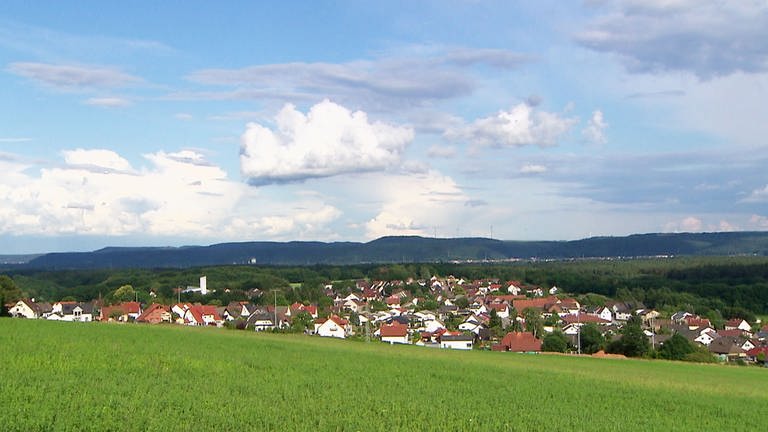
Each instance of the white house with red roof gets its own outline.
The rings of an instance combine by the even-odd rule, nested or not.
[[[390,324],[382,324],[380,328],[377,332],[381,339],[381,341],[392,344],[396,343],[401,344],[409,344],[408,335],[408,326],[397,322],[393,322]]]
[[[218,312],[216,306],[210,305],[191,305],[184,313],[182,319],[185,325],[196,326],[214,325],[219,326],[223,325],[223,321]]]
[[[315,320],[314,333],[323,337],[328,337],[345,338],[351,334],[351,327],[348,321],[336,315],[333,315],[328,318],[320,318]]]
[[[751,332],[752,329],[750,324],[744,319],[735,318],[730,320],[726,322],[724,326],[725,330],[740,330],[746,332]]]

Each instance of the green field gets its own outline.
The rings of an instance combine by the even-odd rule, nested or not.
[[[86,324],[0,319],[0,430],[137,430],[187,431],[230,430],[443,430],[763,430],[768,409],[768,369],[636,360],[599,359],[483,352],[460,352],[289,335],[279,335],[217,329],[108,324]]]

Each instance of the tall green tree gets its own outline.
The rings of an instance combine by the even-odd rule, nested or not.
[[[559,331],[556,331],[552,333],[547,335],[543,340],[542,347],[542,351],[547,352],[559,352],[564,353],[568,347],[568,343],[567,339],[563,333]]]
[[[293,332],[299,333],[303,332],[313,324],[313,318],[308,312],[304,311],[299,311],[296,315],[292,317],[291,322],[290,330]]]
[[[581,352],[587,354],[593,354],[600,350],[605,348],[605,338],[598,328],[596,324],[592,323],[581,325],[580,330],[580,334]]]
[[[10,303],[15,302],[22,298],[22,292],[20,288],[18,288],[14,280],[6,275],[0,275],[0,293],[2,293],[4,300],[3,306],[6,302]]]
[[[650,351],[650,343],[643,331],[640,318],[636,316],[632,316],[622,329],[620,339],[611,343],[608,348],[611,352],[623,354],[629,357],[641,357]]]
[[[115,290],[112,294],[113,299],[118,302],[132,301],[136,298],[136,293],[132,285],[127,284],[121,286]]]
[[[525,320],[525,330],[533,333],[535,337],[540,337],[543,333],[543,322],[540,311],[538,309],[528,307],[523,312],[523,316]]]
[[[658,351],[660,357],[665,359],[674,360],[684,360],[689,354],[693,353],[696,349],[692,342],[691,342],[679,333],[676,333],[665,341]]]

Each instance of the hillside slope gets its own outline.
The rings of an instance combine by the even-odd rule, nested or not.
[[[0,423],[5,431],[58,430],[184,431],[191,430],[385,430],[432,431],[461,430],[761,430],[764,422],[759,410],[768,404],[768,396],[761,385],[768,376],[765,368],[744,368],[651,361],[601,359],[488,352],[466,352],[325,339],[317,337],[270,334],[202,328],[108,324],[80,324],[0,318],[0,346],[5,347],[0,375]]]

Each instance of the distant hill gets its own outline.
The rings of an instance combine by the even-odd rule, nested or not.
[[[239,264],[284,265],[343,264],[522,259],[564,259],[610,257],[634,257],[668,255],[680,256],[707,255],[768,255],[768,232],[733,232],[719,233],[641,234],[622,237],[597,237],[571,241],[505,241],[483,238],[463,238],[447,239],[416,237],[384,237],[367,243],[347,242],[257,242],[225,243],[206,246],[166,247],[110,247],[91,252],[75,253],[49,253],[29,260],[23,267],[38,269],[148,268],[181,267]]]

